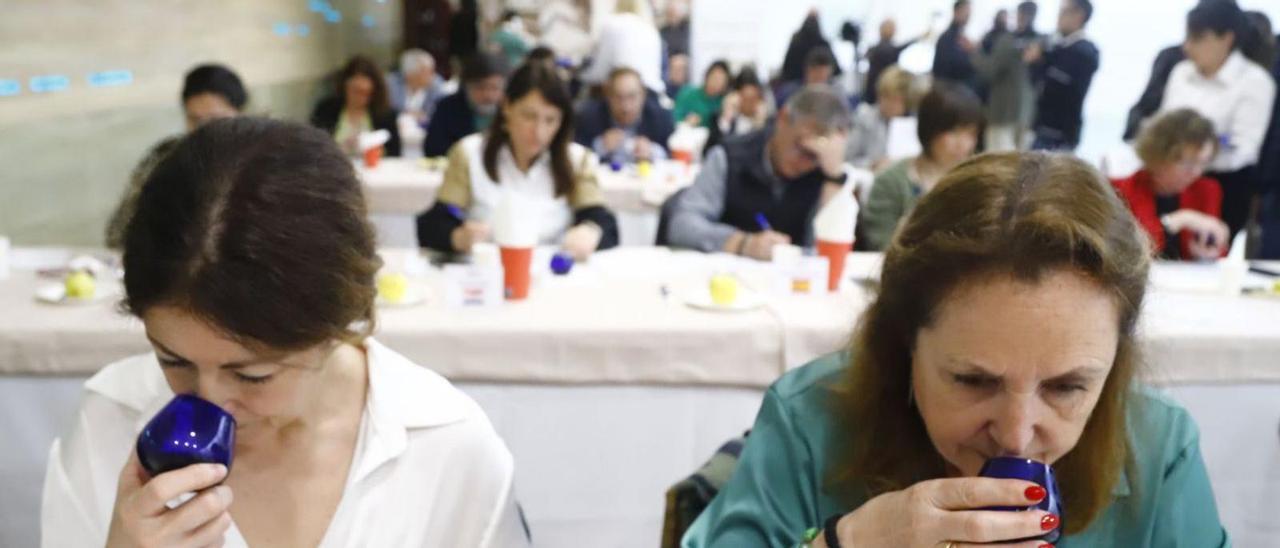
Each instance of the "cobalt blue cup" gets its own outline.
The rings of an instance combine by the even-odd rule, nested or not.
[[[1048,495],[1037,504],[1025,507],[996,507],[990,509],[1006,511],[1025,511],[1037,508],[1059,516],[1059,527],[1041,536],[1021,540],[1041,540],[1054,544],[1061,538],[1062,528],[1065,523],[1063,512],[1061,495],[1052,466],[1034,460],[1014,457],[996,457],[986,461],[978,475],[983,477],[1024,480],[1034,482],[1045,488]]]
[[[553,273],[557,275],[567,275],[574,266],[574,259],[566,253],[557,253],[551,258],[550,267]]]
[[[152,477],[193,464],[202,463],[224,464],[229,471],[232,463],[236,423],[234,418],[219,406],[196,396],[183,394],[175,397],[151,419],[139,435],[136,448],[142,466]]]

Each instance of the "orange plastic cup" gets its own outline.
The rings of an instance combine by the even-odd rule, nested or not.
[[[523,300],[528,296],[531,280],[531,267],[533,251],[533,247],[519,248],[499,247],[504,274],[504,292],[507,300]]]
[[[693,160],[692,152],[687,149],[673,149],[671,152],[673,159],[686,165],[686,166],[691,164]]]
[[[376,168],[383,154],[383,146],[377,146],[364,151],[363,158],[364,165],[368,168]]]
[[[817,240],[817,253],[821,256],[828,258],[829,269],[828,286],[830,292],[834,292],[838,289],[845,265],[846,259],[853,247],[853,242],[832,242]]]

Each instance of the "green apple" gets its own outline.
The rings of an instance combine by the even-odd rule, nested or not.
[[[377,289],[380,296],[386,301],[390,303],[399,303],[403,301],[406,295],[408,287],[408,279],[404,274],[398,273],[390,273],[379,276],[377,280]]]
[[[734,276],[723,274],[716,274],[711,277],[710,284],[710,292],[712,301],[717,305],[722,306],[726,306],[730,305],[737,299],[739,288],[739,282]]]
[[[64,281],[64,285],[67,298],[76,299],[92,299],[95,293],[96,283],[95,278],[87,272],[83,271],[74,271],[67,275]]]

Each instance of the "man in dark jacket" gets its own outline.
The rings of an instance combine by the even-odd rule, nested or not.
[[[464,64],[461,76],[462,89],[438,102],[429,124],[423,146],[424,157],[445,156],[455,143],[468,135],[487,129],[503,98],[506,74],[505,62],[501,57],[487,53],[477,53],[468,59]]]
[[[882,22],[879,30],[880,42],[868,50],[866,57],[869,64],[863,94],[863,98],[865,102],[874,104],[877,100],[876,89],[879,77],[888,67],[898,64],[901,53],[919,41],[925,39],[929,36],[929,32],[900,44],[895,44],[894,40],[896,33],[896,23],[894,19],[888,18]]]
[[[976,74],[969,55],[976,48],[963,33],[970,17],[971,6],[969,0],[957,0],[953,6],[953,17],[951,25],[939,38],[936,44],[932,73],[934,79],[957,83],[977,92]]]
[[[1058,35],[1048,50],[1041,55],[1036,46],[1029,49],[1026,59],[1034,63],[1032,67],[1033,78],[1039,89],[1036,120],[1034,125],[1035,139],[1032,149],[1073,151],[1079,144],[1083,123],[1083,105],[1093,77],[1099,65],[1099,52],[1095,44],[1084,37],[1084,28],[1093,13],[1091,0],[1064,0],[1058,18]]]
[[[604,99],[589,100],[580,110],[576,126],[575,142],[593,149],[603,163],[627,163],[644,160],[654,161],[666,158],[665,146],[674,128],[673,113],[662,107],[654,95],[647,92],[636,70],[624,67],[613,70],[606,81]]]

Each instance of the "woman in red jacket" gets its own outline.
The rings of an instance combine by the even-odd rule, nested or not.
[[[1222,192],[1218,181],[1204,176],[1204,171],[1216,153],[1218,145],[1211,122],[1190,109],[1180,109],[1164,114],[1144,128],[1135,145],[1137,153],[1143,162],[1143,167],[1128,178],[1112,181],[1118,194],[1126,201],[1131,211],[1150,237],[1154,253],[1160,258],[1176,260],[1204,260],[1217,258],[1225,254],[1230,243],[1230,236],[1227,226],[1221,219]]]

